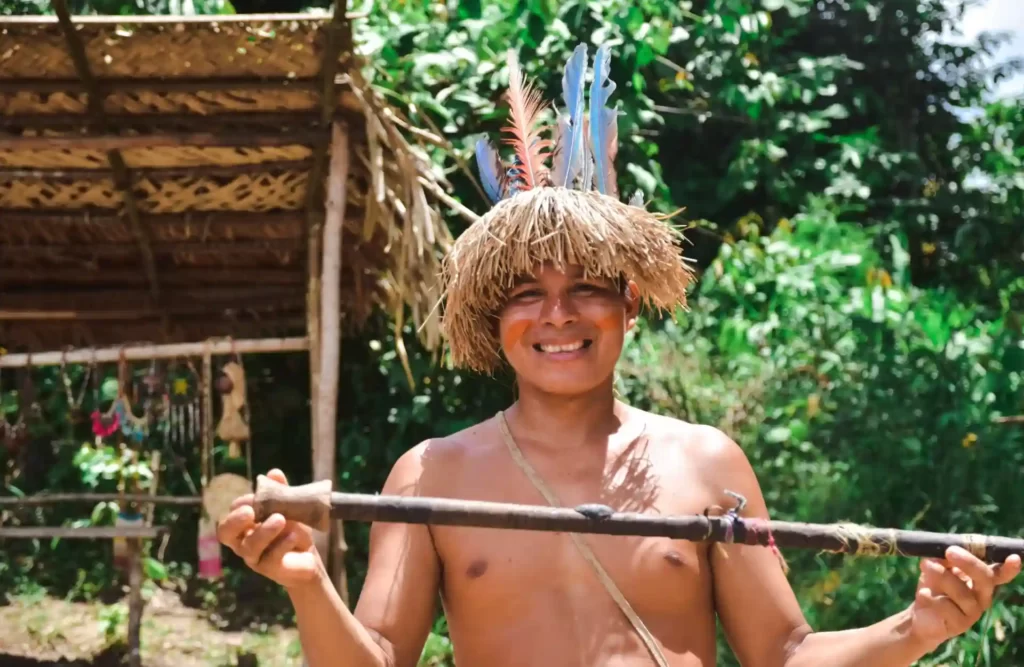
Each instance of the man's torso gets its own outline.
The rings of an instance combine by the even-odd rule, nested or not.
[[[566,533],[433,526],[430,530],[442,567],[442,596],[458,663],[468,667],[557,666],[604,667],[653,664],[643,642]],[[602,465],[600,458],[524,450],[526,458],[565,507],[598,502],[619,511],[666,515],[701,513],[716,501],[700,465],[700,427],[632,411],[644,418],[644,435],[609,450]],[[667,538],[585,535],[595,555],[649,629],[674,667],[707,667],[715,663],[715,624],[708,550],[699,544]],[[450,438],[429,444],[423,454],[422,495],[534,505],[547,503],[512,458],[493,420]]]

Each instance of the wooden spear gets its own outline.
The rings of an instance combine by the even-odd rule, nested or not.
[[[253,502],[257,521],[262,521],[274,513],[324,531],[332,518],[350,521],[407,523],[522,530],[641,536],[656,536],[700,542],[720,542],[808,549],[876,556],[889,555],[942,558],[949,547],[959,545],[986,563],[1001,563],[1013,553],[1024,557],[1024,539],[970,534],[952,534],[867,527],[851,524],[816,524],[744,518],[735,510],[721,516],[695,515],[662,516],[636,513],[620,513],[601,505],[584,505],[572,509],[440,498],[373,495],[332,492],[330,480],[295,486],[286,486],[259,475]]]

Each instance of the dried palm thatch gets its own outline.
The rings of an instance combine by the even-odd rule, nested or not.
[[[453,364],[484,372],[495,371],[501,360],[495,317],[515,279],[533,273],[539,264],[581,267],[588,276],[612,278],[623,276],[635,281],[645,305],[664,311],[686,306],[686,289],[694,276],[681,257],[681,234],[660,216],[593,191],[583,191],[551,186],[531,189],[499,202],[457,239],[443,266],[446,301],[442,328],[450,346]]]
[[[433,347],[441,342],[437,319],[428,317],[439,296],[440,263],[452,240],[437,207],[448,186],[437,173],[400,111],[387,105],[360,73],[358,59],[332,45],[330,16],[282,15],[214,17],[80,17],[73,20],[89,77],[60,23],[49,17],[0,19],[0,295],[0,345],[28,348],[64,346],[72,329],[75,344],[109,344],[135,339],[164,342],[266,331],[270,335],[302,334],[307,283],[307,237],[322,218],[332,122],[346,124],[351,153],[342,236],[341,302],[344,327],[355,329],[379,306],[401,318],[407,308],[425,343]],[[215,288],[238,298],[195,299],[195,291]],[[325,87],[320,73],[337,71]]]

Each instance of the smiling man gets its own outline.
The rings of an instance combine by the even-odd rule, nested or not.
[[[573,507],[594,502],[621,511],[687,515],[736,504],[727,489],[747,498],[743,517],[769,517],[757,480],[742,450],[720,430],[634,409],[614,398],[613,377],[625,338],[645,303],[664,310],[682,307],[691,275],[682,258],[676,233],[636,201],[621,203],[615,187],[615,113],[609,110],[608,51],[598,49],[589,116],[582,112],[586,50],[578,48],[562,79],[566,104],[549,168],[548,144],[536,131],[539,102],[510,60],[511,137],[517,157],[509,167],[486,142],[477,149],[482,178],[496,205],[459,238],[446,263],[444,328],[456,365],[485,372],[507,363],[515,372],[518,400],[505,411],[463,432],[422,442],[397,460],[382,493]],[[776,555],[766,548],[653,538],[587,535],[382,523],[372,526],[368,573],[354,613],[344,606],[325,574],[307,528],[274,515],[257,525],[248,496],[220,523],[220,538],[254,569],[284,586],[295,606],[303,648],[310,666],[414,667],[442,599],[459,667],[671,665],[675,667],[714,666],[716,618],[720,619],[739,661],[747,667],[907,666],[975,623],[991,603],[993,590],[1020,572],[1019,558],[991,568],[963,550],[951,549],[944,560],[922,560],[918,593],[905,610],[870,627],[837,632],[814,632],[808,627]]]

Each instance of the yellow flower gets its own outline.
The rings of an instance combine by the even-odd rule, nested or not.
[[[962,441],[962,446],[965,448],[970,448],[974,446],[979,438],[975,433],[971,432],[966,435]]]
[[[812,418],[818,414],[820,407],[820,396],[817,394],[812,394],[808,396],[807,407],[807,414],[808,418]]]
[[[175,395],[183,395],[187,394],[188,390],[188,380],[184,378],[178,378],[174,380],[173,387]]]

